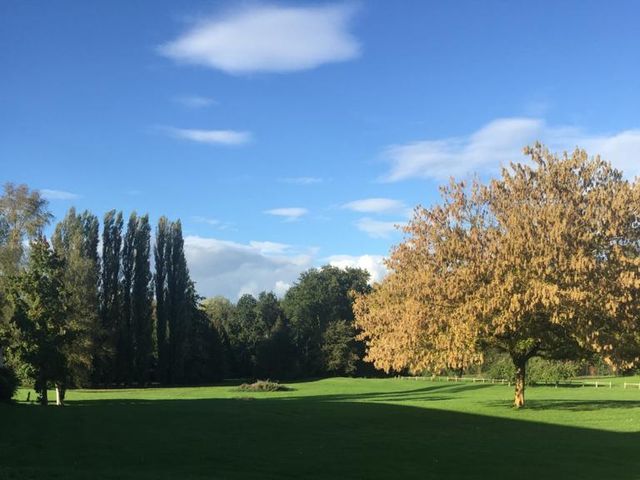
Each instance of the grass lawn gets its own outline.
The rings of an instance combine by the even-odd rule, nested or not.
[[[622,380],[616,379],[614,388],[573,387],[536,387],[527,389],[527,408],[519,411],[511,409],[512,387],[498,385],[386,379],[332,379],[290,384],[294,391],[269,393],[241,393],[233,386],[102,391],[70,391],[65,408],[43,408],[22,402],[16,405],[0,405],[0,478],[31,479],[259,479],[280,478],[303,479],[402,479],[407,478],[480,479],[640,479],[640,389],[622,389]],[[639,378],[623,380],[640,382]]]

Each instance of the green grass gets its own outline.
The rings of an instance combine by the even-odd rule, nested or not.
[[[236,385],[214,387],[103,391],[69,391],[66,408],[44,408],[28,404],[0,405],[0,478],[31,479],[268,479],[272,478],[309,479],[429,479],[517,478],[522,479],[640,479],[640,389],[623,389],[618,378],[614,388],[577,387],[573,388],[534,387],[527,390],[528,408],[519,411],[511,408],[512,387],[498,385],[386,379],[334,379],[288,384],[294,390],[283,392],[255,393],[239,392]],[[21,390],[19,397],[23,401],[27,393]]]

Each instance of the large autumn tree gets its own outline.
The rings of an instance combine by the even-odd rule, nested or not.
[[[387,264],[391,273],[368,295],[359,296],[355,305],[356,319],[368,346],[368,359],[384,370],[437,371],[446,368],[459,369],[480,362],[485,351],[496,348],[509,354],[516,368],[515,407],[523,406],[527,360],[535,356],[558,359],[588,358],[597,353],[615,368],[628,368],[640,361],[640,182],[625,180],[621,172],[599,157],[591,158],[582,150],[558,156],[538,145],[525,150],[531,162],[504,167],[501,177],[486,184],[476,181],[470,186],[452,181],[443,191],[443,202],[430,208],[418,207],[405,230],[406,239],[393,249]]]

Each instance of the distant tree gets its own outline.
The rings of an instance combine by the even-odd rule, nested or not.
[[[360,360],[359,351],[356,338],[356,330],[352,322],[348,322],[344,320],[338,320],[328,325],[323,335],[322,350],[326,369],[330,374],[345,375],[355,375]]]
[[[168,334],[167,281],[167,255],[171,255],[169,245],[171,234],[171,230],[170,223],[166,217],[162,216],[159,220],[156,229],[156,236],[154,250],[154,255],[155,273],[154,277],[156,308],[156,334],[158,363],[157,370],[157,376],[160,381],[166,383],[169,377],[169,369],[168,365],[169,357],[168,342],[167,338]]]
[[[131,313],[134,353],[134,370],[135,378],[138,383],[144,384],[149,381],[153,350],[152,335],[153,326],[152,315],[152,276],[150,264],[150,237],[151,229],[148,214],[137,218],[137,224],[134,241],[133,281],[131,288]]]
[[[250,294],[244,294],[239,299],[235,307],[233,320],[230,326],[229,335],[236,362],[237,375],[243,378],[253,376],[256,361],[255,357],[257,344],[262,337],[264,333],[262,329],[257,323],[257,310],[258,302],[254,296]]]
[[[119,330],[121,321],[121,303],[120,272],[123,222],[122,213],[111,210],[104,215],[102,242],[102,262],[100,287],[100,316],[103,335],[101,342],[101,353],[96,363],[96,377],[98,381],[108,383],[116,381],[119,374],[116,370],[116,361],[115,361]]]
[[[232,329],[232,324],[235,314],[235,307],[228,299],[221,296],[209,298],[202,301],[201,307],[207,316],[211,324],[216,331],[221,345],[221,355],[223,358],[223,367],[224,377],[238,377],[237,370],[237,363],[235,358],[229,331]]]
[[[8,295],[13,307],[13,313],[9,321],[3,326],[1,334],[8,346],[7,351],[13,364],[19,365],[23,375],[33,380],[42,405],[47,405],[48,401],[47,388],[54,384],[58,389],[68,378],[68,365],[65,350],[74,339],[75,334],[67,320],[67,296],[63,284],[64,263],[50,248],[44,237],[31,242],[27,267],[9,281]],[[62,403],[59,395],[57,403]]]
[[[134,283],[135,261],[135,244],[137,235],[138,223],[138,215],[134,212],[130,215],[123,241],[121,257],[121,270],[122,274],[120,287],[121,297],[120,311],[116,345],[116,369],[118,382],[131,383],[134,376],[134,353],[133,298],[132,288]]]
[[[181,224],[179,220],[172,222],[163,217],[158,224],[156,243],[154,252],[156,273],[155,278],[156,313],[156,327],[159,355],[159,378],[168,383],[183,383],[189,379],[187,369],[190,362],[191,349],[198,340],[195,335],[199,299],[196,293],[194,284],[190,277],[185,255]]]
[[[320,269],[311,269],[301,274],[299,280],[286,294],[283,300],[283,308],[290,325],[300,364],[300,373],[307,376],[325,374],[329,372],[322,346],[323,346],[325,330],[333,323],[341,320],[353,326],[354,318],[352,307],[353,303],[352,293],[365,293],[371,290],[368,284],[369,275],[367,271],[361,269],[349,268],[345,270],[331,266],[325,266]]]
[[[11,314],[11,307],[7,301],[8,279],[19,272],[24,263],[25,243],[34,240],[40,236],[43,230],[49,223],[53,217],[48,208],[48,203],[38,191],[29,189],[26,185],[16,185],[12,183],[6,183],[3,188],[3,192],[0,198],[0,324],[7,321]],[[0,364],[2,363],[3,347],[0,343]]]
[[[16,274],[23,259],[25,240],[35,240],[54,217],[48,210],[48,203],[37,190],[30,190],[27,185],[16,185],[12,183],[5,183],[0,201],[0,279]]]
[[[295,362],[295,349],[289,327],[283,317],[279,317],[269,332],[266,338],[262,339],[258,344],[256,348],[256,357],[255,376],[259,378],[265,378],[281,380],[294,377],[297,374]]]
[[[461,368],[480,362],[487,348],[507,352],[515,368],[515,407],[523,407],[527,360],[537,356],[553,359],[577,359],[599,354],[615,367],[628,368],[640,361],[640,182],[630,182],[599,157],[591,158],[582,150],[556,157],[539,145],[526,150],[531,162],[502,169],[502,177],[484,185],[475,181],[471,189],[453,181],[443,192],[443,202],[428,209],[419,207],[405,230],[408,238],[394,249],[387,264],[391,272],[369,295],[361,295],[356,303],[357,320],[368,346],[368,358],[387,371],[408,368],[415,371]]]
[[[78,215],[72,207],[63,220],[57,224],[52,239],[52,244],[57,255],[64,260],[65,266],[63,277],[64,288],[68,295],[68,323],[75,334],[73,342],[67,345],[65,352],[69,369],[68,385],[81,386],[88,386],[91,379],[91,371],[97,356],[101,334],[98,291],[99,286],[98,225],[97,217],[87,212]]]

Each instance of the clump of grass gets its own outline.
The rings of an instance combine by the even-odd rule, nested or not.
[[[246,383],[239,386],[238,390],[242,391],[259,392],[291,391],[291,388],[273,381],[267,380],[259,380],[255,382],[250,384]]]

